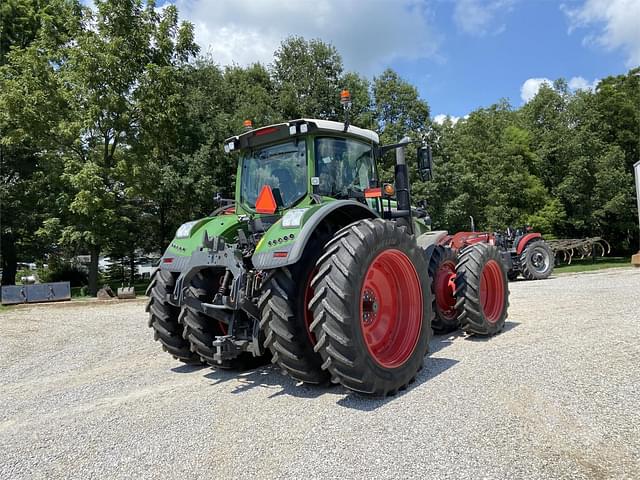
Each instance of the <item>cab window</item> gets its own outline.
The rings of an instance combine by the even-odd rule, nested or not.
[[[316,175],[319,179],[318,191],[320,195],[330,196],[336,198],[342,197],[347,198],[350,190],[363,191],[370,187],[375,178],[375,166],[373,152],[374,145],[348,138],[318,137],[315,142]]]
[[[269,146],[254,150],[246,154],[242,159],[241,202],[253,209],[258,195],[264,185],[269,185],[273,190],[278,189],[285,208],[293,205],[307,194],[307,169],[305,140],[297,140]]]

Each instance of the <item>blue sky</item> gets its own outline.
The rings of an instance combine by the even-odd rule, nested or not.
[[[371,78],[389,66],[418,87],[422,97],[429,103],[433,116],[447,114],[460,117],[481,106],[487,106],[505,97],[518,107],[547,79],[565,78],[573,88],[593,88],[594,82],[608,75],[623,73],[640,63],[640,0],[376,0],[175,0],[181,15],[196,25],[196,39],[204,51],[221,64],[237,63],[243,65],[257,61],[268,64],[281,40],[292,34],[321,39],[335,45],[342,55],[347,69],[357,71]]]
[[[437,17],[441,19],[441,27],[446,37],[442,45],[442,61],[399,62],[393,66],[408,79],[418,86],[422,94],[431,105],[433,114],[444,113],[461,116],[478,107],[490,105],[503,97],[509,98],[513,105],[522,105],[521,87],[528,78],[569,79],[582,76],[589,84],[598,78],[626,71],[626,59],[623,50],[612,51],[584,41],[585,36],[593,33],[576,29],[569,35],[570,21],[557,2],[528,0],[516,3],[509,9],[505,9],[485,33],[481,34],[466,31],[459,27],[453,19],[454,2],[442,2],[437,8]]]

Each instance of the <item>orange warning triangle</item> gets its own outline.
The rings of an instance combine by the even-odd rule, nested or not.
[[[261,190],[259,195],[256,201],[255,208],[256,212],[260,213],[273,214],[276,210],[277,206],[276,201],[271,188],[269,185],[264,185]]]

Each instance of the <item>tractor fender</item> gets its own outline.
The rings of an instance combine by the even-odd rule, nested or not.
[[[296,241],[292,244],[280,247],[278,247],[276,257],[273,250],[257,253],[252,256],[252,262],[255,268],[263,270],[282,267],[294,264],[301,258],[308,243],[319,225],[330,217],[337,215],[342,219],[340,227],[342,227],[359,220],[367,218],[377,218],[377,213],[362,203],[352,200],[335,200],[324,205],[314,212],[312,216],[307,220],[296,236]]]
[[[531,233],[527,234],[520,239],[517,246],[516,251],[517,254],[520,255],[526,246],[529,242],[535,239],[542,238],[542,234],[535,232],[537,233]]]
[[[444,240],[448,237],[448,232],[443,230],[444,231],[432,231],[424,233],[417,237],[416,241],[419,247],[424,251],[426,256],[427,262],[430,260],[432,252],[436,245],[442,244]]]

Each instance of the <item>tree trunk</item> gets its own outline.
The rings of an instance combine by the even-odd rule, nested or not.
[[[91,258],[89,268],[89,294],[92,296],[96,296],[98,288],[98,274],[100,246],[91,246],[90,252]]]
[[[166,240],[166,213],[164,205],[160,205],[159,213],[160,221],[159,220],[160,240],[160,245],[161,253],[164,253],[169,243]]]
[[[135,260],[135,253],[132,252],[129,257],[130,265],[130,279],[129,286],[134,286],[135,280],[135,273],[136,269]]]
[[[0,240],[1,243],[0,248],[2,256],[2,272],[1,285],[15,285],[15,278],[17,271],[17,254],[15,246],[15,239],[13,233],[7,232],[2,237]]]

